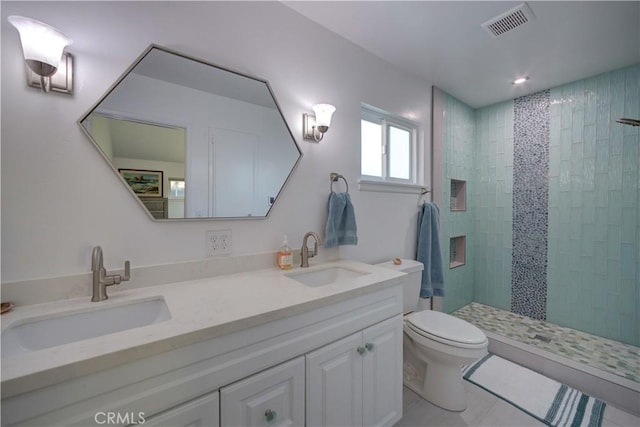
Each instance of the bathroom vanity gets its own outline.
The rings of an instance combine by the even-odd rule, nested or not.
[[[164,426],[343,425],[391,426],[402,417],[402,295],[403,273],[356,262],[341,260],[285,272],[272,268],[113,293],[107,301],[92,303],[85,298],[19,307],[3,318],[2,401],[2,425],[118,425],[139,424]],[[72,323],[92,325],[94,311],[108,317],[115,310],[136,310],[144,305],[148,324],[88,338],[72,327],[59,338],[68,343],[57,345],[54,331],[45,333],[54,336],[46,348],[34,349],[32,332],[20,330],[20,325],[36,328],[68,316],[84,316]],[[137,314],[119,316],[137,319]]]

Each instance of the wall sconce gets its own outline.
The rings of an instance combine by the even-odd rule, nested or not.
[[[328,131],[330,124],[332,115],[336,110],[334,106],[329,104],[317,104],[312,107],[315,115],[303,114],[303,139],[319,143],[323,138],[324,134]]]
[[[36,20],[20,16],[13,15],[8,17],[8,21],[19,31],[24,57],[28,66],[27,73],[27,82],[30,87],[41,87],[44,92],[54,91],[71,94],[73,89],[73,57],[63,51],[65,47],[73,43],[71,39],[55,28]]]

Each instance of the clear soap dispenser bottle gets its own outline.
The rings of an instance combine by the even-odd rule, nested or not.
[[[288,246],[287,237],[285,234],[284,238],[283,243],[278,253],[278,266],[280,269],[287,270],[293,268],[293,257],[291,248]]]

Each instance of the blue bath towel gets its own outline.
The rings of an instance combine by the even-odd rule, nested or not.
[[[357,245],[357,229],[354,210],[349,193],[339,193],[331,192],[328,201],[328,216],[325,231],[324,247],[329,248],[341,245]]]
[[[418,213],[418,225],[417,260],[424,264],[424,269],[422,273],[422,277],[420,293],[420,298],[426,298],[434,296],[444,296],[444,288],[443,265],[439,239],[439,208],[433,203],[425,202]]]

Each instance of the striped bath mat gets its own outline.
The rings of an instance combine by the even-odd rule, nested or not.
[[[601,401],[555,381],[533,371],[494,355],[489,354],[482,359],[466,368],[463,373],[464,379],[484,389],[529,414],[548,426],[597,427],[601,426],[606,404]]]

